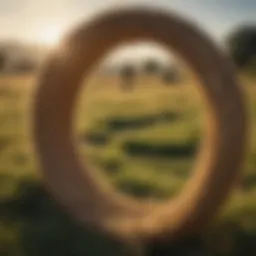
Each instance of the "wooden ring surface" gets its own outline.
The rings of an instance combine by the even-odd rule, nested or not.
[[[197,230],[213,217],[216,211],[226,198],[236,179],[243,160],[246,143],[246,132],[247,122],[243,98],[240,88],[234,76],[234,72],[230,63],[208,38],[199,29],[173,14],[143,8],[132,8],[107,12],[82,25],[68,35],[61,46],[49,58],[40,77],[36,95],[34,117],[35,142],[45,181],[50,191],[58,202],[65,207],[72,217],[78,220],[85,225],[90,225],[117,237],[146,241],[168,235],[168,239],[173,239]],[[198,75],[202,83],[199,87],[205,99],[208,112],[208,124],[202,146],[191,178],[180,195],[176,199],[161,203],[147,204],[125,196],[117,192],[103,179],[81,164],[74,144],[72,120],[76,98],[82,84],[82,80],[89,75],[90,71],[108,51],[123,42],[131,42],[136,40],[154,40],[176,51],[190,66]]]

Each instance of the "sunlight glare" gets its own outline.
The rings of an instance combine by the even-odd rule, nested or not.
[[[43,43],[47,45],[52,47],[58,45],[59,41],[60,43],[61,36],[61,32],[60,28],[51,26],[51,27],[46,28],[42,33],[39,40]]]

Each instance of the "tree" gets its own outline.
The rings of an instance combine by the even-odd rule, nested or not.
[[[28,59],[22,59],[13,64],[13,66],[12,70],[16,73],[27,73],[32,72],[36,70],[37,66],[34,62]]]
[[[229,37],[227,40],[228,51],[229,51],[231,57],[236,65],[240,68],[246,68],[252,65],[255,65],[256,55],[256,26],[251,25],[251,26],[247,25],[249,26],[244,26],[240,27],[233,32]]]

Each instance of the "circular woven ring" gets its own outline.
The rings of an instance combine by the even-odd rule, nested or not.
[[[223,203],[236,179],[243,160],[246,143],[246,126],[247,122],[242,94],[235,78],[232,66],[207,37],[196,27],[174,14],[139,8],[130,8],[121,10],[109,11],[82,25],[68,35],[58,50],[51,54],[41,74],[36,95],[34,117],[35,137],[36,145],[46,184],[57,201],[64,206],[71,216],[85,225],[90,225],[115,236],[125,238],[135,238],[142,241],[159,238],[163,235],[168,235],[168,239],[173,239],[185,234],[196,231],[212,218],[219,206]],[[199,156],[195,165],[193,175],[179,196],[169,201],[149,204],[129,198],[116,191],[101,177],[82,165],[78,157],[74,141],[72,121],[76,97],[82,84],[82,80],[89,75],[90,71],[109,50],[124,42],[131,42],[136,40],[154,40],[176,51],[190,66],[194,72],[198,74],[201,83],[199,87],[205,99],[208,116],[207,127]]]

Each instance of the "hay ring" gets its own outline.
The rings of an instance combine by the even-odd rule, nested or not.
[[[149,9],[131,8],[110,12],[106,12],[75,30],[64,40],[63,45],[50,56],[40,77],[35,100],[34,122],[36,146],[42,168],[45,181],[50,191],[58,202],[65,207],[72,217],[78,220],[85,225],[90,225],[116,237],[137,239],[143,241],[160,238],[168,235],[168,239],[173,239],[198,230],[206,224],[226,198],[240,170],[246,144],[246,117],[243,98],[236,80],[230,63],[203,33],[186,21],[172,14]],[[118,44],[142,39],[155,40],[178,52],[198,75],[202,83],[200,88],[206,101],[206,106],[208,110],[208,123],[203,144],[195,167],[194,174],[180,195],[174,200],[150,205],[121,195],[88,168],[84,169],[79,160],[74,144],[72,121],[75,101],[83,80],[101,57]]]

